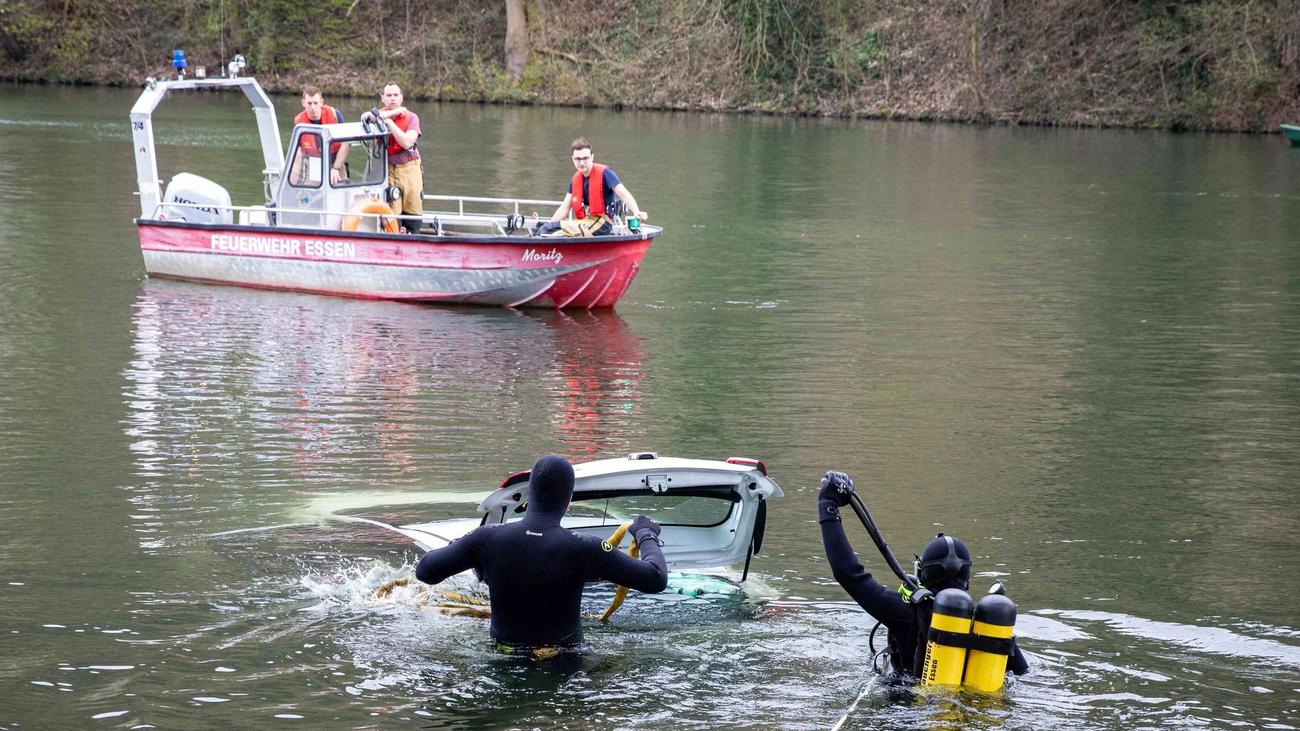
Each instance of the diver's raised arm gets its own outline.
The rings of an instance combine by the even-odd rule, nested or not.
[[[884,587],[860,563],[844,531],[840,514],[841,508],[847,506],[855,490],[853,480],[843,472],[828,471],[822,479],[818,500],[818,515],[825,553],[835,579],[855,601],[879,621],[906,621],[910,619],[910,610],[898,594]]]

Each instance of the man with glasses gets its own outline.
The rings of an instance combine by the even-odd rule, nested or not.
[[[641,221],[648,215],[640,209],[635,199],[611,168],[594,162],[591,144],[582,136],[571,143],[573,163],[577,171],[572,178],[565,198],[549,220],[538,227],[537,233],[541,235],[590,236],[606,235],[612,232],[612,221],[609,211],[616,198],[623,203],[630,216]],[[574,220],[565,220],[571,210],[574,216]]]

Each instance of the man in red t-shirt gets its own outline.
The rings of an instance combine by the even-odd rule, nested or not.
[[[394,213],[402,217],[403,225],[409,233],[417,233],[421,224],[423,184],[420,154],[416,145],[421,134],[419,117],[403,106],[403,92],[396,83],[389,83],[383,89],[381,96],[383,106],[377,113],[379,120],[386,125],[389,133],[388,166],[389,184],[401,189],[401,197],[389,203]]]
[[[323,95],[316,87],[308,86],[303,89],[302,103],[303,111],[297,114],[293,121],[295,125],[302,124],[337,124],[345,121],[341,112],[337,108],[323,104]],[[334,158],[330,172],[331,183],[336,185],[342,180],[347,153],[347,148],[338,143],[330,144],[330,153]],[[318,138],[303,136],[300,145],[307,156],[319,157]]]

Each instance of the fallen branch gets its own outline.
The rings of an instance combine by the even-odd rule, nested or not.
[[[535,49],[537,53],[558,57],[569,61],[575,64],[591,66],[597,65],[597,62],[581,58],[573,54],[567,53],[545,47]]]

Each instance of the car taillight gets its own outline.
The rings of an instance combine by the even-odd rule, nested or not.
[[[763,462],[759,460],[749,458],[731,457],[726,459],[726,463],[757,467],[761,474],[768,476],[767,470]]]
[[[511,475],[501,482],[498,489],[502,489],[520,482],[527,481],[530,475],[531,470],[524,470]]]

